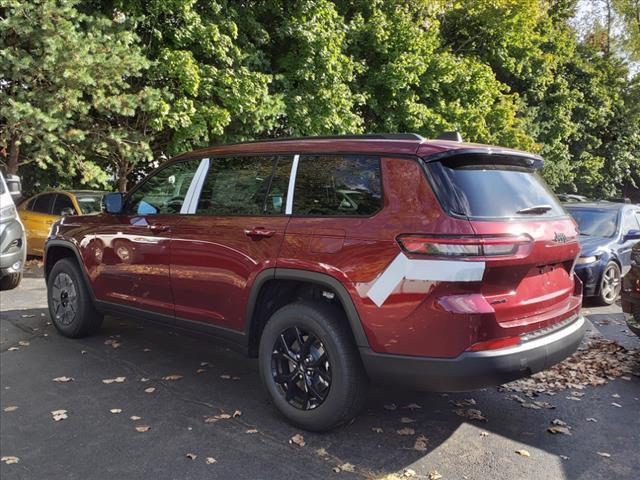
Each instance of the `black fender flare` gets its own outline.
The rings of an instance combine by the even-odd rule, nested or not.
[[[52,247],[59,247],[64,248],[72,252],[74,255],[81,271],[86,285],[93,301],[95,302],[96,298],[93,291],[92,284],[77,246],[72,241],[57,239],[47,240],[45,245],[44,254],[45,283],[47,284],[50,268],[47,268],[47,264],[49,257],[48,251]]]
[[[256,277],[252,285],[247,304],[245,318],[245,334],[246,338],[250,337],[251,330],[255,308],[258,297],[263,285],[270,280],[295,280],[324,286],[331,289],[337,296],[343,307],[350,325],[354,338],[358,347],[369,347],[369,343],[363,327],[358,313],[351,297],[346,289],[339,280],[327,274],[300,269],[280,268],[276,267],[263,270]]]

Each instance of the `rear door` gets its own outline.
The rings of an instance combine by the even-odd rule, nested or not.
[[[284,215],[293,155],[254,155],[212,158],[193,216],[185,216],[174,231],[171,247],[171,282],[175,305],[175,311],[178,321],[197,322],[206,326],[215,326],[242,331],[250,286],[258,273],[266,268],[275,267],[289,217]]]
[[[579,300],[574,294],[573,263],[579,252],[577,227],[535,170],[535,163],[529,159],[509,156],[485,155],[461,155],[427,164],[440,198],[449,214],[468,218],[477,235],[485,236],[490,243],[496,237],[510,236],[521,242],[516,254],[504,257],[486,257],[482,284],[482,293],[494,310],[498,322],[509,322],[508,326],[528,326],[532,329],[543,327],[545,318],[562,318],[562,312],[574,309]]]

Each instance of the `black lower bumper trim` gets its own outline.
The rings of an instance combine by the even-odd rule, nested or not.
[[[450,359],[382,354],[374,352],[370,348],[361,347],[360,352],[366,370],[371,380],[377,383],[398,385],[418,390],[431,391],[467,391],[506,383],[532,374],[545,369],[559,362],[576,351],[584,335],[586,320],[579,316],[575,321],[565,327],[550,334],[513,347],[479,352],[467,352]]]

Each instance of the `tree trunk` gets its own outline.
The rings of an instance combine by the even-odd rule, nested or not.
[[[117,182],[118,184],[118,188],[120,192],[125,193],[127,189],[127,185],[128,181],[126,174],[122,172],[118,172],[118,177]]]
[[[19,164],[19,157],[20,147],[17,140],[16,136],[12,136],[10,142],[8,155],[7,160],[7,173],[10,174],[17,175]]]

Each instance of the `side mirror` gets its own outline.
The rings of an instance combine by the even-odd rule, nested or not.
[[[65,207],[67,208],[62,209],[61,214],[62,217],[75,215],[76,213],[74,209],[70,207]]]
[[[632,229],[627,232],[624,236],[624,241],[636,240],[640,240],[640,230]]]
[[[21,181],[20,176],[8,174],[5,179],[9,192],[15,203],[20,198],[22,194],[21,187]]]
[[[118,214],[122,212],[124,204],[124,197],[122,193],[118,192],[114,193],[108,193],[103,196],[102,205],[103,203],[103,210],[111,214]]]

